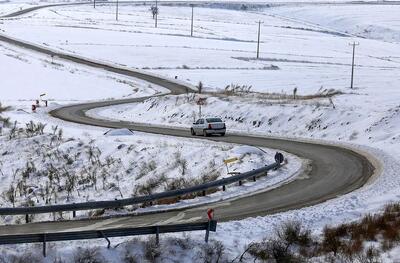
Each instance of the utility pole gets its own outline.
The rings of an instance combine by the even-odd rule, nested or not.
[[[259,52],[260,38],[260,34],[261,24],[264,22],[258,21],[258,34],[257,49],[257,53],[256,57],[258,60],[259,56]]]
[[[118,14],[119,10],[118,9],[119,5],[119,1],[117,0],[116,3],[116,21],[118,21]]]
[[[193,23],[194,9],[194,5],[193,4],[189,5],[191,6],[191,12],[192,10],[191,15],[191,37],[193,37]]]
[[[355,58],[355,47],[360,44],[356,42],[355,42],[348,44],[351,45],[353,47],[352,54],[352,61],[351,78],[351,84],[350,88],[353,89],[354,72]]]
[[[156,7],[155,21],[155,28],[157,28],[158,20],[158,1],[156,0],[156,5],[155,9]]]

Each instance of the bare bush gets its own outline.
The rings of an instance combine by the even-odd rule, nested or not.
[[[224,92],[225,95],[234,95],[250,93],[250,91],[252,87],[251,85],[247,86],[249,85],[230,84],[225,87]]]
[[[44,134],[44,130],[46,126],[46,124],[40,123],[35,123],[32,121],[30,121],[30,122],[26,124],[25,133],[27,137],[31,137],[39,135],[43,135]]]
[[[278,239],[288,247],[295,245],[297,245],[301,247],[307,247],[311,245],[312,241],[311,234],[310,230],[306,229],[303,228],[300,222],[294,221],[290,221],[285,223],[282,226],[276,230],[276,235]]]
[[[6,261],[4,262],[21,263],[27,263],[25,262],[34,263],[38,263],[42,262],[42,257],[31,253],[29,252],[25,253],[23,253],[19,255],[13,255]]]
[[[282,240],[276,239],[270,239],[256,244],[251,247],[247,252],[256,259],[263,261],[270,261],[279,263],[280,262],[304,262],[305,260],[301,257],[293,252]]]
[[[187,170],[187,160],[183,158],[181,153],[182,152],[178,151],[174,153],[174,163],[172,164],[173,168],[179,168],[181,170],[181,174],[184,175],[186,174]]]
[[[7,111],[11,110],[11,107],[7,106],[3,106],[0,102],[0,121],[4,122],[5,125],[9,125],[10,120],[9,119],[9,118],[2,117],[1,114]]]
[[[167,179],[165,175],[161,175],[149,179],[143,184],[138,185],[135,190],[134,195],[139,195],[137,194],[144,195],[149,195],[153,193],[156,189],[166,182],[167,182]]]
[[[138,175],[136,176],[136,180],[138,180],[147,175],[151,172],[157,169],[157,165],[155,161],[153,160],[152,160],[148,162],[143,162],[140,167]]]
[[[152,237],[145,243],[144,250],[144,255],[147,260],[151,262],[155,262],[161,255],[161,251],[154,237]]]
[[[225,248],[222,243],[223,242],[217,241],[212,241],[214,242],[204,244],[198,254],[198,258],[202,259],[204,263],[218,263],[222,260],[225,253]]]
[[[135,254],[133,254],[129,251],[126,251],[126,252],[123,259],[125,263],[140,263],[141,261],[139,256]]]
[[[177,238],[171,237],[166,240],[166,243],[173,246],[177,246],[184,251],[187,250],[193,249],[193,241],[190,237],[186,235],[184,238]]]
[[[74,255],[74,262],[77,263],[101,263],[106,262],[104,258],[100,253],[98,249],[99,248],[78,248]]]

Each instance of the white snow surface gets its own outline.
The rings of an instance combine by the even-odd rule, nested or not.
[[[161,7],[159,27],[155,29],[147,6],[122,6],[119,22],[115,21],[114,6],[104,6],[95,10],[89,7],[61,7],[46,9],[15,19],[1,20],[2,33],[60,50],[108,62],[146,70],[187,81],[195,85],[200,81],[204,82],[207,90],[222,90],[229,84],[252,85],[252,92],[291,94],[294,87],[298,87],[298,95],[322,93],[331,89],[345,93],[332,98],[335,108],[327,98],[306,100],[278,99],[266,99],[258,94],[241,94],[237,96],[207,95],[207,103],[202,109],[204,114],[222,117],[226,122],[230,132],[320,140],[326,143],[337,143],[375,156],[379,161],[380,176],[374,177],[368,185],[354,192],[314,206],[272,215],[219,224],[217,233],[211,233],[212,240],[222,241],[232,257],[241,253],[245,245],[270,235],[275,227],[288,220],[298,220],[318,234],[325,225],[334,225],[358,219],[367,213],[380,211],[385,203],[400,201],[398,173],[399,169],[400,109],[398,87],[400,83],[399,6],[353,5],[311,5],[283,6],[244,12],[238,10],[195,8],[195,37],[190,39],[190,7]],[[1,44],[0,65],[8,65],[2,71],[1,101],[14,106],[14,110],[7,115],[21,123],[33,120],[62,125],[67,136],[95,138],[99,145],[105,147],[105,153],[113,152],[119,144],[146,142],[150,148],[159,143],[170,145],[166,153],[171,155],[177,147],[188,150],[188,159],[199,158],[192,146],[220,154],[218,161],[242,151],[234,148],[221,152],[228,145],[182,140],[135,133],[131,136],[103,137],[104,129],[84,126],[68,124],[49,118],[42,109],[36,114],[29,114],[17,109],[28,111],[32,100],[45,91],[52,100],[51,107],[68,102],[147,95],[166,91],[161,89],[149,89],[146,83],[60,61],[45,57],[6,45]],[[183,95],[178,97],[170,96],[149,99],[142,103],[100,109],[87,113],[96,117],[127,120],[158,125],[189,127],[196,115],[198,108],[194,101]],[[352,48],[347,44],[353,41],[361,43],[356,49],[355,90],[348,89]],[[258,20],[263,20],[261,40],[261,59],[254,60]],[[110,262],[120,262],[123,248],[109,250],[100,249]],[[64,248],[60,242],[50,249],[51,258],[55,257],[56,249],[64,257],[71,257],[73,249]],[[5,253],[18,253],[32,247],[28,245],[0,248]],[[395,249],[385,255],[385,262],[399,262],[399,250]],[[94,244],[102,246],[104,241],[74,242],[76,246]],[[190,233],[195,240],[203,240],[203,233]],[[180,258],[188,262],[193,261],[193,256]],[[176,234],[171,236],[184,237],[184,234]],[[125,242],[125,238],[114,242]],[[257,155],[255,148],[252,154]]]
[[[40,44],[65,52],[146,70],[187,81],[193,84],[203,81],[207,89],[221,89],[232,83],[251,85],[254,91],[273,92],[287,91],[297,86],[300,93],[307,94],[315,92],[322,87],[329,88],[349,87],[351,56],[352,49],[348,44],[354,40],[360,43],[356,51],[356,60],[357,67],[355,77],[356,85],[373,88],[379,85],[394,86],[398,79],[399,72],[398,47],[397,16],[400,6],[353,5],[339,6],[332,5],[312,6],[276,7],[245,11],[207,8],[201,7],[195,8],[194,37],[190,37],[190,7],[161,6],[158,27],[154,29],[154,22],[149,11],[149,5],[139,6],[122,5],[120,9],[119,20],[115,22],[115,6],[106,5],[95,9],[89,6],[71,6],[48,8],[17,18],[3,20],[2,28],[4,32],[17,38],[23,35],[25,40]],[[256,61],[255,54],[257,43],[257,25],[255,21],[265,21],[261,28],[260,59]],[[351,14],[360,11],[360,15],[355,17]],[[278,70],[271,69],[271,65],[278,66]],[[367,38],[348,37],[359,35]],[[30,30],[24,30],[28,24]]]

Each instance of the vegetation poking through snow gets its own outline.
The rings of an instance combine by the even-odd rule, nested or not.
[[[9,125],[9,118],[6,118],[2,116],[2,112],[3,113],[10,110],[12,108],[9,106],[3,106],[0,102],[0,121],[4,123],[5,125]]]
[[[291,262],[296,263],[307,262],[356,263],[374,263],[383,262],[382,253],[395,247],[400,241],[400,203],[388,204],[382,213],[373,215],[367,215],[356,222],[343,224],[333,227],[326,226],[320,234],[313,234],[299,222],[289,221],[275,228],[275,233],[261,241],[248,244],[242,251],[235,251],[236,257],[232,258],[231,254],[226,249],[222,242],[212,238],[208,244],[201,240],[193,239],[184,233],[182,237],[173,237],[169,235],[162,235],[158,245],[154,236],[146,238],[133,238],[113,246],[111,251],[103,246],[87,246],[83,248],[78,247],[67,253],[72,253],[72,261],[67,260],[62,262],[107,262],[107,255],[111,253],[116,256],[115,260],[122,262],[179,262],[210,263],[229,262],[233,263],[248,262],[273,262],[280,263]],[[12,262],[24,262],[27,258],[25,254],[16,255],[11,249],[0,255],[0,262],[8,262],[7,259],[12,259]],[[63,256],[53,247],[47,259],[56,261]],[[37,251],[37,254],[27,253],[34,262],[42,262],[44,258]]]
[[[158,245],[154,236],[150,236],[146,238],[131,238],[127,241],[115,244],[109,249],[101,245],[97,246],[90,245],[71,247],[67,257],[62,250],[58,251],[56,246],[49,248],[48,255],[45,259],[41,254],[41,250],[37,249],[31,253],[17,253],[12,250],[7,250],[0,254],[0,262],[31,262],[35,263],[44,262],[87,263],[96,263],[119,262],[129,263],[144,262],[173,262],[216,263],[230,262],[225,249],[221,242],[212,240],[206,245],[203,240],[198,241],[185,235],[182,237],[171,237],[167,235],[161,235],[160,242]]]
[[[42,123],[35,123],[31,121],[23,126],[19,126],[15,123],[5,131],[4,135],[0,137],[0,148],[4,149],[0,154],[0,172],[2,183],[0,190],[0,198],[3,202],[3,207],[27,207],[99,200],[110,200],[148,194],[192,186],[217,179],[226,171],[222,161],[227,158],[232,147],[220,146],[213,144],[192,143],[188,145],[180,142],[168,144],[166,141],[146,142],[131,136],[125,140],[121,137],[94,140],[89,137],[76,138],[65,138],[63,130],[56,126],[49,127]],[[253,169],[252,163],[265,163],[264,157],[257,154],[243,155],[244,162],[239,167],[246,169]],[[23,216],[17,217],[1,217],[6,223],[23,222]],[[101,210],[89,212],[81,212],[91,216],[103,215],[106,211]],[[50,215],[45,214],[34,216],[42,219],[49,219]],[[63,218],[62,214],[54,214],[54,219]],[[210,154],[206,157],[199,154],[205,151]],[[195,194],[181,198],[192,198],[198,196]],[[171,203],[171,199],[160,203]]]
[[[301,95],[294,94],[289,94],[283,91],[279,93],[277,92],[252,92],[252,85],[242,85],[231,83],[233,84],[228,85],[222,90],[214,92],[207,92],[207,94],[214,96],[237,96],[258,99],[274,101],[278,101],[280,103],[293,103],[297,100],[313,100],[318,99],[331,98],[335,96],[344,94],[341,91],[333,89],[326,89],[322,86],[315,94]]]
[[[382,261],[381,254],[399,245],[400,239],[400,203],[394,203],[386,206],[382,213],[372,215],[370,214],[366,215],[360,220],[356,222],[346,223],[333,227],[326,226],[323,230],[321,236],[312,236],[311,231],[305,228],[298,222],[288,222],[277,228],[274,237],[270,237],[260,242],[255,242],[248,245],[242,254],[235,259],[236,262],[245,262],[257,260],[263,262],[352,262],[363,263],[367,262],[372,263]]]

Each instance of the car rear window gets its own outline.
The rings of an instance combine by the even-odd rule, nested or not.
[[[221,122],[223,121],[219,118],[207,118],[207,122],[210,123]]]

